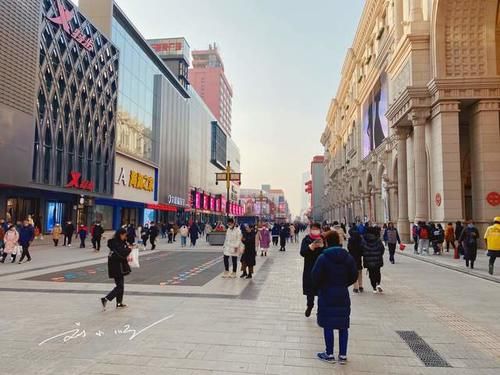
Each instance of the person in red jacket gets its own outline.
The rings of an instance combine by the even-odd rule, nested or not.
[[[78,232],[80,239],[80,248],[85,248],[85,240],[87,236],[88,231],[87,227],[83,224],[80,224],[79,229],[78,227]]]

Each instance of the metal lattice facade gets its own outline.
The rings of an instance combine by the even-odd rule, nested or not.
[[[36,111],[33,166],[33,181],[42,184],[63,187],[68,183],[72,170],[81,173],[81,179],[93,182],[93,191],[99,195],[111,195],[113,191],[113,176],[115,152],[116,114],[118,83],[118,49],[106,38],[67,0],[43,0],[40,27],[39,59],[40,64]]]

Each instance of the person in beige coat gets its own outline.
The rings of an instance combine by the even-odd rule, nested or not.
[[[14,225],[10,225],[7,231],[4,236],[4,249],[0,263],[4,263],[6,258],[8,254],[11,254],[11,259],[12,257],[11,263],[14,263],[17,255],[16,248],[18,245],[19,238],[19,234]]]
[[[60,225],[60,224],[56,223],[52,231],[52,237],[54,244],[54,246],[58,246],[58,244],[60,237],[62,233],[62,229]]]

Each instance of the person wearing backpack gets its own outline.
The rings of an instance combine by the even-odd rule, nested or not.
[[[429,244],[431,235],[429,226],[423,221],[420,221],[419,224],[417,232],[418,238],[418,253],[424,256],[424,251],[428,256],[429,254]]]
[[[458,242],[462,244],[464,251],[464,258],[466,263],[466,267],[470,267],[472,270],[474,267],[474,263],[476,259],[477,255],[477,242],[479,238],[479,234],[478,229],[474,226],[472,221],[469,221],[459,237]]]
[[[401,242],[397,228],[395,228],[393,223],[389,222],[387,227],[384,232],[383,238],[385,243],[387,243],[389,251],[390,256],[389,257],[391,263],[394,264],[395,262],[395,257],[394,259],[396,247],[397,243],[401,244]]]

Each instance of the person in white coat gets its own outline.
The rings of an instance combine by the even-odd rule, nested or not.
[[[236,276],[238,255],[242,244],[242,236],[240,228],[236,227],[235,224],[234,219],[230,218],[228,220],[228,227],[226,233],[225,241],[223,246],[224,258],[224,264],[225,270],[223,276],[225,278],[235,278]],[[229,272],[229,258],[233,259],[232,260],[232,273]]]

